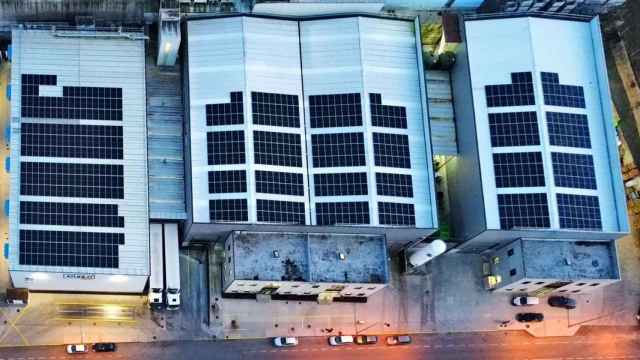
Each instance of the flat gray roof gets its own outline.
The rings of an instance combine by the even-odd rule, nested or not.
[[[378,235],[284,233],[270,232],[243,232],[237,231],[232,233],[235,279],[246,280],[325,282],[354,283],[386,283],[388,279],[387,254],[385,237]]]
[[[547,278],[572,280],[579,279],[619,279],[615,246],[615,242],[572,241],[550,240],[522,240],[522,249],[526,278]]]

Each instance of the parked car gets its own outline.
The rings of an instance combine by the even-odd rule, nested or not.
[[[548,299],[548,304],[553,307],[559,307],[567,309],[575,309],[576,307],[576,301],[573,299],[561,296],[553,296]]]
[[[516,316],[516,320],[520,322],[540,322],[544,320],[544,315],[540,313],[518,313]]]
[[[92,349],[95,352],[114,352],[118,349],[115,343],[108,342],[110,343],[97,343],[93,344]]]
[[[366,345],[375,344],[379,341],[377,336],[369,335],[359,335],[355,337],[355,343],[359,345]]]
[[[273,345],[277,347],[293,347],[298,345],[298,339],[294,337],[277,337],[273,338]]]
[[[89,349],[86,345],[82,344],[71,344],[66,346],[66,350],[68,354],[72,354],[87,353]]]
[[[386,338],[386,341],[387,345],[403,345],[410,344],[411,342],[411,337],[407,335],[398,335],[394,336],[390,336]]]
[[[354,342],[354,338],[351,336],[330,336],[328,340],[329,344],[333,346],[337,346],[342,345],[349,344]]]
[[[518,296],[512,299],[511,303],[515,306],[527,306],[538,305],[539,303],[539,299],[538,297]]]

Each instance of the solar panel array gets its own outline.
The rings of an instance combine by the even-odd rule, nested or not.
[[[594,164],[592,155],[552,152],[552,157],[555,186],[562,187],[597,190]]]
[[[345,94],[314,95],[309,96],[309,102],[310,128],[324,128],[362,126],[362,109],[360,93],[349,93]]]
[[[21,74],[20,195],[32,197],[27,201],[20,201],[19,264],[26,265],[107,268],[117,268],[119,264],[119,247],[125,243],[125,234],[121,233],[125,225],[125,219],[120,213],[118,202],[125,198],[124,188],[123,145],[123,94],[121,88],[76,86],[65,86],[59,83],[58,76],[50,74]],[[29,227],[46,225],[67,227],[59,231],[35,229]],[[106,232],[92,232],[78,227],[113,228]],[[91,121],[104,121],[92,125]]]
[[[590,149],[591,145],[589,127],[587,116],[583,114],[578,114],[551,112],[546,112],[548,130],[549,132],[549,140],[551,145],[569,147]]]
[[[537,187],[545,185],[545,181],[542,157],[541,152],[518,152],[516,153],[494,153],[493,156],[496,185],[498,188],[519,187]]]
[[[567,194],[558,193],[557,198],[560,224],[560,228],[567,229],[578,229],[601,230],[602,228],[599,201],[597,196]]]
[[[492,107],[517,106],[534,105],[535,103],[532,74],[531,72],[520,72],[516,73],[511,73],[511,84],[487,85],[485,87],[487,106]]]
[[[489,113],[489,123],[491,138],[491,143],[493,147],[502,147],[521,146],[540,145],[540,140],[537,117],[535,111],[529,111],[525,112]]]
[[[548,205],[547,200],[547,194],[543,193],[523,193],[519,194],[498,194],[498,203],[501,229],[528,228],[546,228],[550,227],[550,222]]]
[[[586,108],[583,86],[565,85],[560,84],[558,73],[545,72],[541,72],[541,78],[545,105],[579,108]]]

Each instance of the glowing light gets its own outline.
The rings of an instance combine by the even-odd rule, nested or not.
[[[166,43],[164,47],[164,52],[167,53],[171,51],[172,47],[171,43]]]
[[[123,309],[121,306],[115,305],[104,305],[103,308],[103,313],[105,318],[109,319],[113,319],[120,318],[122,315]]]

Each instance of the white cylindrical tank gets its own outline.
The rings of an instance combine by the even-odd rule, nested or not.
[[[437,256],[445,252],[446,250],[446,245],[444,241],[438,239],[433,241],[426,246],[417,250],[417,251],[410,255],[409,262],[412,266],[416,267],[424,264],[428,262]]]

